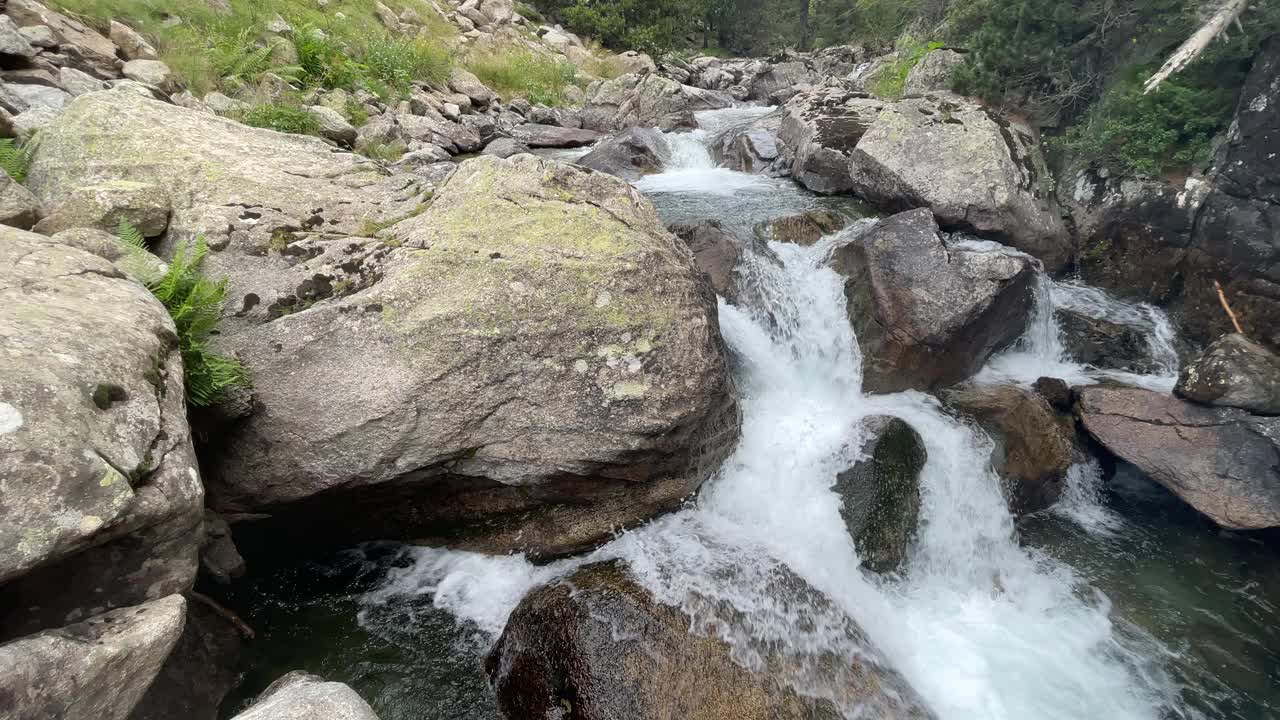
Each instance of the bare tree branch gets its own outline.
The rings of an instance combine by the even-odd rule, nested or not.
[[[1202,53],[1214,39],[1225,34],[1232,22],[1239,24],[1239,19],[1247,6],[1247,0],[1226,0],[1222,6],[1190,37],[1173,53],[1160,69],[1147,80],[1144,86],[1144,93],[1149,93],[1156,89],[1165,79],[1186,67]]]

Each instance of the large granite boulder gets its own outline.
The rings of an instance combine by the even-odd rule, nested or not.
[[[801,87],[812,85],[821,80],[821,76],[804,62],[796,60],[770,65],[767,70],[755,76],[750,83],[750,100],[769,101],[779,92],[797,92]]]
[[[510,132],[511,138],[530,148],[572,148],[588,146],[598,141],[603,135],[592,130],[534,123],[526,123],[512,128]]]
[[[242,631],[216,607],[192,597],[186,601],[186,613],[180,636],[152,682],[129,716],[129,720],[220,720],[219,710],[228,693],[243,680],[245,668],[241,661],[245,640]]]
[[[1239,408],[1262,415],[1280,415],[1280,356],[1238,334],[1229,334],[1214,342],[1197,358],[1183,368],[1174,391],[1176,395],[1195,402],[1208,405]]]
[[[1080,389],[1076,411],[1088,433],[1112,453],[1130,463],[1221,526],[1233,529],[1260,529],[1280,526],[1280,418],[1255,416],[1238,409],[1202,407],[1169,395],[1136,388],[1100,386]]]
[[[898,568],[917,529],[921,502],[919,477],[927,459],[922,437],[904,420],[887,416],[875,416],[863,420],[860,426],[864,458],[838,476],[834,489],[841,499],[840,513],[852,537],[863,564],[876,572],[889,572]]]
[[[670,159],[671,149],[662,133],[650,128],[629,128],[605,139],[596,145],[589,153],[578,160],[576,164],[613,175],[633,183],[647,174],[660,172]]]
[[[429,208],[387,230],[388,244],[371,285],[225,337],[254,374],[257,410],[227,437],[207,480],[215,507],[228,512],[268,512],[309,525],[333,515],[347,537],[409,537],[498,552],[515,549],[549,556],[581,550],[610,537],[614,531],[675,507],[705,479],[736,440],[738,421],[716,317],[714,295],[695,271],[692,253],[662,227],[650,203],[620,179],[528,155],[504,160],[487,156],[469,161],[439,190]]]
[[[8,719],[23,720],[54,718],[61,720],[126,720],[159,671],[183,630],[185,602],[181,595],[171,595],[141,605],[114,610],[65,627],[45,631],[0,645],[0,709]]]
[[[322,678],[302,671],[295,671],[286,674],[271,684],[254,702],[248,709],[234,716],[234,720],[378,720],[376,713],[353,689],[342,683],[326,681]]]
[[[1023,333],[1030,313],[1035,270],[1032,258],[994,243],[944,242],[931,212],[920,208],[885,219],[834,252],[830,264],[846,278],[845,290],[849,317],[863,355],[863,386],[867,392],[892,392],[907,389],[928,389],[956,383],[976,373],[992,354],[1012,343]]]
[[[1020,517],[1047,508],[1060,499],[1070,467],[1086,458],[1077,436],[1074,417],[1057,412],[1042,394],[1013,384],[996,385],[970,385],[945,391],[941,397],[948,407],[977,423],[993,440],[992,465],[1001,478],[1003,493],[1012,512]]]
[[[914,65],[906,77],[903,89],[904,96],[910,97],[936,92],[949,92],[951,83],[951,76],[955,69],[965,63],[965,55],[955,50],[944,48],[939,48],[929,52]]]
[[[838,83],[801,93],[789,100],[784,108],[777,139],[781,163],[790,167],[791,175],[798,183],[815,192],[827,194],[846,193],[854,189],[850,165],[855,148],[886,106],[884,102],[863,93],[851,91]]]
[[[777,139],[783,117],[780,112],[774,112],[749,122],[726,129],[714,139],[710,147],[713,158],[720,165],[740,172],[780,174],[773,169],[779,157],[779,149]]]
[[[709,276],[712,286],[718,294],[732,301],[736,298],[737,286],[734,272],[743,255],[743,242],[730,230],[726,230],[719,220],[699,220],[672,224],[668,229],[685,243],[694,254],[698,268]]]
[[[844,716],[831,700],[802,696],[786,683],[796,669],[794,660],[777,651],[763,659],[763,668],[752,671],[734,661],[730,646],[717,638],[698,635],[683,611],[661,604],[629,577],[626,567],[618,562],[585,566],[569,576],[531,591],[514,611],[485,665],[497,694],[500,717],[510,719],[572,716],[586,720],[689,718],[703,720],[730,718],[737,720],[835,720]],[[845,632],[852,653],[823,665],[839,701],[850,711],[857,707],[869,717],[926,718],[933,717],[907,683],[886,665],[855,625],[846,619],[838,626],[833,617],[831,632]],[[775,577],[778,605],[800,593],[797,603],[822,604],[822,597],[793,575]]]
[[[188,589],[195,578],[203,495],[185,412],[182,361],[173,324],[164,307],[144,288],[106,260],[39,235],[0,226],[0,362],[0,534],[0,607],[14,611],[0,613],[0,640],[80,620],[90,614],[152,600]]]
[[[996,239],[1039,258],[1050,272],[1064,267],[1073,256],[1073,248],[1051,188],[1052,183],[1035,135],[1027,126],[993,114],[979,105],[956,98],[920,98],[903,100],[886,107],[857,142],[849,157],[849,188],[854,194],[894,211],[928,206],[944,227],[971,231]]]
[[[611,80],[594,82],[588,89],[586,103],[582,115],[583,127],[604,133],[634,127],[656,127],[663,131],[696,128],[693,112],[731,107],[734,99],[723,93],[691,87],[651,73],[642,75],[628,74]]]

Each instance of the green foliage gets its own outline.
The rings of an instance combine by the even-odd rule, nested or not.
[[[15,181],[20,183],[25,182],[31,161],[34,142],[21,143],[9,138],[2,138],[0,142],[0,167]]]
[[[319,121],[305,109],[281,103],[265,103],[251,107],[241,119],[247,125],[275,130],[280,132],[307,135],[314,135],[319,133]]]
[[[360,154],[371,159],[384,162],[393,162],[400,159],[407,151],[406,145],[401,140],[390,143],[361,143],[356,146],[355,151]]]
[[[164,305],[174,322],[184,369],[184,385],[188,404],[193,407],[203,407],[213,404],[229,387],[249,385],[247,373],[239,361],[219,354],[210,349],[208,343],[218,324],[226,291],[226,280],[214,282],[204,277],[200,268],[209,250],[203,238],[198,238],[193,245],[179,244],[164,273],[142,272],[144,282],[153,295]],[[145,243],[139,231],[122,219],[119,228],[120,240],[136,252],[145,252]]]
[[[859,44],[874,48],[890,48],[916,18],[921,0],[818,0],[815,15],[815,45],[822,46],[845,44]]]
[[[485,84],[508,100],[515,97],[522,97],[533,103],[555,106],[565,104],[567,89],[575,83],[577,69],[567,61],[554,59],[525,50],[509,50],[509,51],[475,56],[467,64],[467,68]]]
[[[882,68],[868,84],[868,90],[875,95],[882,98],[897,99],[903,96],[906,80],[912,69],[930,52],[941,47],[941,42],[920,42],[908,40],[898,51],[898,59]]]

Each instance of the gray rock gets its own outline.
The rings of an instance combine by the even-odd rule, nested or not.
[[[929,52],[914,65],[906,77],[903,92],[907,97],[939,92],[949,92],[952,72],[965,62],[965,55],[952,49],[940,48]]]
[[[123,75],[127,78],[165,92],[170,92],[177,89],[176,79],[167,64],[157,60],[138,59],[126,62],[122,70]]]
[[[734,272],[743,254],[743,244],[731,231],[725,230],[718,220],[700,220],[691,222],[677,223],[669,227],[670,231],[684,242],[694,254],[698,268],[710,277],[712,287],[722,296],[732,301],[736,298],[737,290]]]
[[[513,0],[482,0],[479,5],[481,11],[492,25],[511,23],[514,12],[514,5]]]
[[[213,111],[199,99],[189,92],[184,90],[184,91],[171,95],[170,100],[173,104],[189,109],[207,113],[212,113]]]
[[[660,602],[629,577],[625,566],[617,562],[588,565],[565,577],[531,591],[514,610],[503,633],[485,664],[503,717],[558,718],[571,702],[574,717],[589,720],[621,718],[733,718],[737,720],[834,720],[843,716],[835,705],[860,709],[866,716],[915,720],[934,717],[916,693],[882,658],[863,632],[800,578],[779,568],[766,575],[772,601],[798,614],[812,615],[830,641],[839,643],[849,654],[796,657],[778,646],[732,648],[718,638],[696,633],[704,627],[713,629],[717,612],[735,612],[702,598],[693,598],[707,623],[693,628],[685,612]],[[802,696],[788,682],[824,684],[823,691]],[[758,670],[748,670],[733,658],[759,651]],[[564,688],[573,688],[572,700],[564,698]]]
[[[1080,389],[1077,412],[1087,432],[1116,456],[1132,464],[1222,527],[1233,529],[1262,529],[1280,526],[1280,418],[1254,416],[1237,409],[1202,407],[1169,395],[1135,388],[1098,386]]]
[[[33,46],[39,48],[56,48],[59,43],[57,38],[51,29],[43,25],[37,25],[19,28],[19,30],[25,39]]]
[[[895,571],[905,558],[907,549],[917,530],[921,502],[919,476],[928,457],[922,439],[912,427],[901,419],[883,416],[865,418],[860,425],[860,434],[864,441],[862,448],[865,458],[838,475],[834,490],[841,500],[840,513],[853,539],[862,563],[873,571],[882,573]]]
[[[713,140],[711,147],[712,154],[717,163],[733,170],[751,173],[763,173],[772,168],[779,155],[777,137],[782,121],[781,112],[764,116],[744,125],[731,128],[723,132]]]
[[[243,639],[238,629],[225,617],[206,604],[193,599],[188,601],[186,616],[181,635],[152,683],[129,716],[129,720],[219,720],[218,709],[228,694],[240,681],[245,670],[242,664]]]
[[[822,78],[804,63],[796,61],[791,61],[769,66],[766,71],[756,76],[750,83],[750,98],[758,100],[768,100],[776,93],[783,90],[793,90],[801,86],[811,85],[816,83]]]
[[[70,67],[64,67],[59,69],[59,85],[73,97],[106,89],[106,83],[88,74]]]
[[[671,149],[662,133],[656,130],[647,128],[631,128],[603,139],[587,154],[578,160],[576,164],[613,175],[634,183],[647,174],[660,172],[671,158]]]
[[[581,128],[581,117],[578,111],[558,107],[554,108],[539,105],[532,108],[529,118],[532,123],[570,128]]]
[[[1071,258],[1073,249],[1051,190],[1050,178],[1036,138],[1027,126],[996,117],[977,104],[957,99],[908,99],[885,107],[858,142],[849,159],[851,190],[863,198],[891,209],[928,206],[943,226],[970,230],[1002,241],[1039,258],[1050,272],[1060,270]]]
[[[1149,344],[1144,333],[1131,326],[1093,317],[1077,311],[1065,308],[1055,308],[1055,316],[1064,353],[1070,360],[1099,368],[1123,370],[1147,375],[1157,370]]]
[[[777,136],[781,161],[790,167],[792,176],[798,183],[815,192],[830,194],[849,192],[853,187],[850,165],[855,147],[885,107],[885,103],[862,94],[849,91],[840,86],[828,86],[799,94],[786,103]]]
[[[1177,396],[1206,405],[1240,408],[1261,415],[1280,415],[1280,356],[1237,333],[1223,337],[1211,344],[1202,355],[1184,367],[1174,391]]]
[[[39,201],[21,184],[11,179],[8,174],[0,172],[0,224],[26,230],[30,230],[37,220],[40,210]]]
[[[510,130],[512,138],[532,148],[570,148],[591,145],[600,139],[603,135],[592,130],[568,128],[530,123],[525,123]]]
[[[205,535],[200,554],[200,564],[203,575],[220,584],[226,584],[243,576],[246,570],[245,562],[234,543],[229,525],[220,515],[210,510],[206,510],[204,524]]]
[[[498,138],[487,144],[482,153],[486,155],[492,155],[501,158],[508,158],[518,154],[527,153],[531,150],[529,147],[518,141],[511,138]]]
[[[307,108],[308,113],[314,117],[319,122],[319,133],[323,137],[350,148],[355,142],[357,137],[357,130],[343,116],[340,112],[327,107],[316,105]]]
[[[7,15],[0,15],[0,55],[15,56],[29,58],[34,57],[38,51],[30,42],[26,36],[21,33],[17,24]]]
[[[997,245],[989,248],[956,243],[944,243],[931,213],[923,208],[898,214],[882,221],[833,253],[831,265],[847,279],[845,287],[849,318],[854,327],[863,356],[863,384],[867,392],[892,392],[910,388],[926,390],[955,383],[972,376],[992,354],[1021,337],[1029,316],[1035,269],[1032,258]]]
[[[345,684],[325,681],[320,677],[300,671],[294,671],[283,676],[266,689],[247,710],[235,716],[233,720],[357,720],[378,720],[377,716],[369,705],[353,690]]]
[[[248,111],[250,106],[242,101],[236,100],[216,91],[206,94],[203,101],[206,106],[216,114],[224,116],[235,116]]]
[[[448,151],[438,146],[429,145],[405,154],[394,164],[395,168],[407,171],[412,171],[418,168],[429,166],[437,163],[450,161],[452,157]]]
[[[147,603],[99,615],[84,622],[22,638],[0,646],[0,697],[5,698],[5,716],[17,719],[56,718],[63,720],[126,720],[161,667],[182,632],[186,601],[178,594]]]
[[[731,107],[734,101],[727,94],[695,88],[651,73],[642,75],[628,74],[611,80],[593,82],[587,92],[586,104],[582,113],[583,127],[604,132],[610,132],[631,127],[656,127],[665,132],[683,128],[696,128],[693,112]]]
[[[186,420],[181,362],[170,316],[152,295],[106,260],[39,235],[0,226],[0,304],[8,310],[0,319],[0,371],[6,380],[0,390],[0,544],[9,549],[0,556],[0,579],[7,605],[26,609],[0,619],[0,638],[61,625],[104,610],[140,603],[189,588],[194,578],[203,493]]]
[[[5,11],[20,27],[47,26],[59,40],[60,51],[67,56],[67,65],[104,79],[118,75],[117,47],[111,41],[83,23],[54,11],[34,0],[9,0]]]
[[[158,60],[158,52],[140,34],[125,24],[112,20],[109,31],[109,39],[119,47],[122,54],[126,60]]]
[[[166,231],[170,210],[170,198],[167,189],[148,183],[120,180],[77,187],[61,195],[46,215],[36,226],[36,232],[49,235],[73,228],[92,228],[115,233],[122,219],[128,221],[145,237],[157,237]]]
[[[61,114],[61,108],[37,107],[20,113],[12,117],[10,121],[14,135],[20,138],[29,138],[37,132],[41,131],[53,124]]]
[[[476,132],[465,126],[447,120],[409,114],[403,115],[383,115],[384,122],[389,118],[394,126],[393,139],[399,139],[410,145],[414,141],[443,147],[453,153],[465,153],[477,151],[482,148],[482,141]],[[360,136],[363,141],[367,136],[368,125],[360,129]]]
[[[112,262],[121,271],[136,278],[142,276],[162,274],[167,268],[167,264],[152,253],[137,253],[119,239],[115,233],[91,228],[80,227],[60,231],[52,235],[52,239],[56,242],[80,249]]]
[[[486,86],[473,74],[461,68],[453,68],[448,83],[453,91],[467,96],[478,106],[485,107],[495,102],[499,99],[497,94]]]
[[[71,100],[71,95],[63,90],[45,85],[31,84],[7,84],[6,88],[9,94],[15,97],[22,103],[21,107],[24,111],[29,110],[44,109],[59,110]]]

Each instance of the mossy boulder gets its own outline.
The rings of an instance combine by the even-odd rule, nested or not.
[[[912,427],[901,419],[885,416],[872,416],[859,424],[865,458],[838,475],[835,490],[841,500],[840,511],[864,565],[877,572],[889,572],[898,568],[905,557],[907,548],[917,529],[921,504],[919,477],[927,458],[922,439]]]

